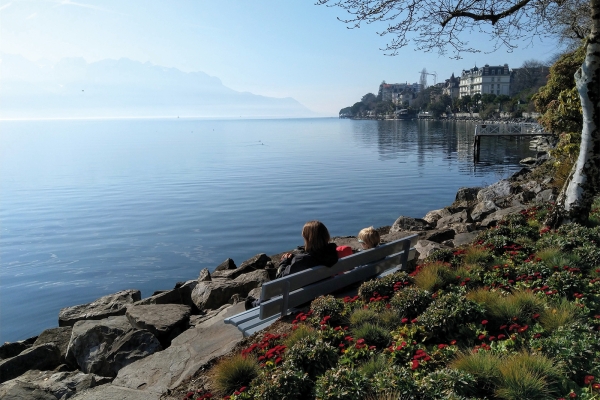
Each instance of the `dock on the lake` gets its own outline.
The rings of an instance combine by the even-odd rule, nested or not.
[[[474,161],[478,163],[479,159],[481,142],[481,138],[485,136],[512,136],[523,137],[528,136],[532,137],[541,136],[548,136],[553,134],[547,132],[537,123],[494,123],[490,124],[476,124],[475,129],[473,148]]]

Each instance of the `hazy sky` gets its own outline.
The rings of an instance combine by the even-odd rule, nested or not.
[[[547,60],[557,51],[556,44],[549,40],[509,53],[502,51],[490,54],[465,54],[462,60],[456,61],[433,54],[424,54],[407,47],[394,57],[385,56],[382,50],[388,38],[377,35],[386,25],[372,26],[351,30],[336,17],[344,17],[344,10],[314,5],[314,0],[81,0],[0,0],[0,52],[23,55],[32,61],[47,60],[53,63],[64,57],[83,57],[88,63],[108,58],[117,59],[123,57],[187,71],[201,71],[221,79],[223,84],[235,90],[276,97],[292,97],[314,111],[327,115],[337,115],[340,108],[351,105],[367,92],[375,92],[382,80],[389,82],[417,82],[422,68],[438,73],[438,82],[475,65],[508,63],[510,67],[518,67],[527,59]],[[472,43],[478,43],[479,38],[473,36]],[[479,47],[486,49],[484,40]]]

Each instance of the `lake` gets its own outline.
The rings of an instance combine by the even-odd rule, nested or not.
[[[358,121],[328,118],[281,120],[216,120],[180,119],[11,121],[0,121],[0,342],[24,339],[39,334],[44,329],[57,326],[59,308],[90,302],[104,295],[124,289],[141,289],[143,298],[160,289],[171,289],[177,282],[196,278],[203,267],[211,270],[227,258],[233,258],[237,265],[259,253],[276,254],[302,244],[300,232],[304,222],[317,218],[325,223],[332,236],[356,235],[362,227],[391,225],[398,216],[423,217],[427,212],[451,204],[459,187],[489,185],[519,170],[518,160],[533,155],[526,139],[484,138],[479,162],[474,166],[472,154],[473,124],[468,122],[412,121]]]

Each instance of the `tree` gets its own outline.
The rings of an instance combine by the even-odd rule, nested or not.
[[[380,35],[391,37],[384,50],[393,55],[411,42],[418,51],[436,51],[442,55],[450,51],[453,58],[460,58],[461,53],[481,51],[469,45],[468,34],[474,33],[481,37],[486,35],[490,38],[488,51],[495,51],[502,47],[508,50],[514,49],[521,40],[537,37],[556,37],[558,28],[568,26],[569,20],[560,19],[568,12],[575,10],[578,17],[572,25],[588,27],[585,61],[575,74],[577,90],[581,100],[583,123],[579,156],[566,185],[560,195],[556,210],[560,216],[557,221],[587,221],[594,196],[600,192],[600,0],[590,0],[587,11],[582,0],[481,0],[473,1],[453,0],[434,2],[423,0],[318,0],[317,4],[327,4],[340,7],[349,13],[351,17],[342,20],[353,28],[365,23],[385,22],[389,25]]]
[[[377,96],[372,93],[367,93],[361,98],[361,102],[368,106],[370,106],[375,103],[377,102]]]

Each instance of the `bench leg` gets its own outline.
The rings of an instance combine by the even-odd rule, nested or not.
[[[286,281],[285,284],[285,289],[282,296],[283,303],[282,306],[281,316],[284,317],[287,313],[289,301],[290,282]]]

